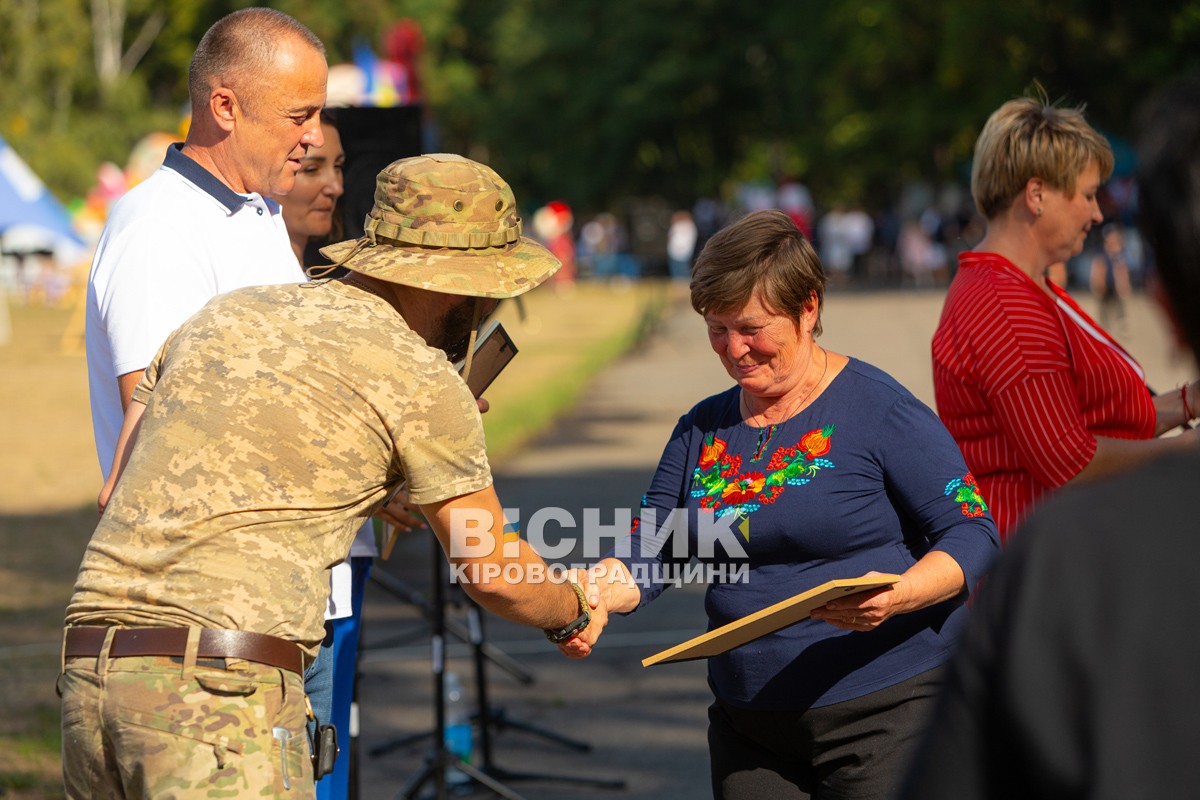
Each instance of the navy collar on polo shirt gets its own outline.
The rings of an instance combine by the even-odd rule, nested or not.
[[[183,143],[174,143],[168,147],[163,165],[178,173],[211,196],[228,209],[229,213],[233,214],[248,203],[254,204],[254,197],[237,193],[219,180],[213,174],[189,157],[182,153]],[[270,208],[270,200],[263,198]]]

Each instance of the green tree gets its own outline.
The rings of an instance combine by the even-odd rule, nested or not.
[[[1197,61],[1200,13],[1196,2],[1168,2],[1149,9],[1073,0],[1052,5],[1033,0],[1001,4],[976,0],[902,5],[882,0],[795,0],[746,4],[722,0],[616,0],[565,4],[551,0],[514,0],[498,14],[475,13],[463,48],[479,69],[478,105],[454,131],[486,149],[495,164],[542,199],[559,196],[585,209],[603,207],[628,194],[659,193],[676,202],[717,191],[727,179],[770,179],[798,173],[825,199],[876,204],[888,203],[906,180],[951,180],[963,172],[977,132],[991,110],[1038,82],[1070,104],[1087,103],[1093,121],[1117,135],[1129,135],[1135,104],[1165,78]]]
[[[1088,0],[951,1],[901,4],[884,0],[764,0],[755,4],[728,0],[425,0],[274,0],[270,3],[307,23],[326,43],[331,63],[349,60],[358,40],[380,51],[382,34],[402,16],[418,20],[425,35],[422,79],[429,120],[439,135],[439,147],[489,161],[514,182],[528,204],[561,197],[582,213],[617,206],[627,196],[659,195],[674,205],[728,190],[733,181],[802,177],[820,200],[888,204],[908,180],[939,182],[961,178],[980,127],[993,108],[1039,81],[1051,98],[1087,106],[1091,121],[1115,136],[1130,136],[1138,103],[1166,79],[1200,62],[1200,0],[1163,0],[1152,7]],[[153,129],[175,130],[186,105],[186,72],[195,44],[213,20],[253,0],[8,0],[0,5],[0,71],[7,79],[0,101],[0,131],[64,197],[88,190],[100,160],[123,161],[133,143]]]
[[[186,98],[186,59],[180,81],[178,63],[164,66],[163,56],[170,52],[169,45],[192,33],[187,27],[196,21],[196,4],[183,0],[91,0],[14,0],[0,8],[0,70],[11,77],[9,90],[0,95],[0,131],[52,188],[64,199],[86,193],[94,184],[97,165],[107,160],[123,164],[131,145],[144,134],[157,129],[177,129],[180,86]],[[170,101],[157,105],[151,99],[149,78],[157,74],[171,74],[172,90],[160,93]]]

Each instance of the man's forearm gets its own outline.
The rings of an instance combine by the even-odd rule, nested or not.
[[[114,453],[114,459],[107,478],[98,498],[98,511],[102,516],[106,508],[110,497],[128,461],[133,448],[136,442],[143,414],[146,408],[144,403],[131,401],[127,408]]]
[[[542,558],[525,542],[521,540],[519,555],[514,558],[502,558],[498,563],[489,559],[481,560],[464,560],[456,562],[464,565],[468,581],[463,587],[473,599],[488,610],[511,621],[544,629],[556,630],[564,627],[581,615],[578,597],[566,579],[565,571],[557,569],[552,572]],[[470,579],[479,576],[478,582]]]
[[[512,621],[544,629],[561,629],[580,615],[578,596],[564,580],[565,575],[560,569],[552,571],[538,553],[524,540],[504,541],[502,508],[494,491],[490,488],[421,507],[439,540],[464,589],[472,599],[488,610]]]
[[[133,393],[144,374],[145,370],[136,370],[117,377],[119,394],[123,411],[128,411],[132,398]]]

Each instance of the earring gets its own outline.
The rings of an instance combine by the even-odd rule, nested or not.
[[[1043,209],[1039,206],[1036,210],[1035,214],[1037,217],[1041,217],[1043,213]]]

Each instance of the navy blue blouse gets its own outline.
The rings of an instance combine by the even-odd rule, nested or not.
[[[704,400],[680,419],[664,451],[642,508],[653,510],[657,525],[636,525],[629,546],[616,553],[639,581],[642,607],[664,590],[692,557],[726,575],[743,577],[710,582],[705,601],[710,630],[834,579],[857,577],[871,571],[902,574],[930,550],[945,551],[962,567],[968,587],[976,585],[1000,549],[996,527],[954,441],[933,412],[887,374],[854,358],[811,405],[789,420],[766,428],[751,427],[740,419],[738,386]],[[734,706],[799,710],[849,700],[897,683],[943,663],[948,657],[966,614],[965,595],[909,614],[898,615],[869,632],[847,632],[817,620],[806,620],[709,660],[709,680],[717,696]],[[673,542],[669,514],[675,508],[687,509],[687,547]],[[707,533],[699,515],[712,513],[722,534]]]

